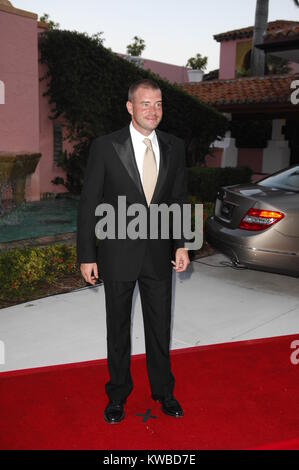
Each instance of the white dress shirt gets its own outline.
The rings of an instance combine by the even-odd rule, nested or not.
[[[131,122],[129,127],[133,145],[136,161],[142,183],[143,183],[142,178],[142,173],[143,163],[146,146],[143,141],[145,138],[149,138],[151,140],[152,146],[155,156],[157,167],[157,174],[159,173],[160,153],[157,137],[155,130],[148,136],[146,136],[137,131]]]

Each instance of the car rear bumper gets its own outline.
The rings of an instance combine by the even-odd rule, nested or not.
[[[270,250],[266,250],[260,247],[256,233],[241,230],[231,229],[222,225],[213,216],[206,220],[205,229],[205,233],[206,239],[210,244],[236,262],[248,267],[268,271],[298,276],[299,274],[299,257],[297,253],[287,253],[279,251]]]

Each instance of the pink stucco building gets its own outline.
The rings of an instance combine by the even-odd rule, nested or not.
[[[189,83],[188,68],[184,66],[180,66],[172,64],[165,63],[141,57],[132,57],[126,54],[118,53],[119,56],[128,60],[134,63],[145,70],[149,69],[152,72],[160,76],[161,78],[166,79],[172,83],[179,83],[177,84]]]
[[[11,165],[8,169],[8,162],[19,158],[19,162],[25,155],[28,157],[40,155],[37,165],[30,164],[24,179],[25,200],[30,201],[35,201],[54,193],[59,193],[67,191],[62,185],[56,185],[51,182],[55,177],[64,176],[63,170],[57,166],[55,160],[61,150],[71,150],[71,145],[63,140],[63,128],[62,123],[52,121],[47,117],[51,114],[48,99],[42,95],[46,89],[46,82],[39,79],[45,74],[45,66],[38,63],[38,36],[45,31],[47,25],[38,21],[38,16],[34,13],[14,8],[9,0],[0,0],[0,195],[4,199],[8,199],[12,196],[10,187],[4,187],[3,182],[14,171]],[[143,68],[148,68],[171,82],[184,83],[188,82],[187,68],[144,59]]]
[[[249,124],[251,120],[261,121],[265,120],[272,121],[272,135],[265,148],[237,148],[236,140],[228,130],[225,138],[212,144],[211,149],[211,155],[206,156],[206,165],[211,166],[249,166],[255,174],[254,178],[259,179],[261,175],[275,172],[292,164],[299,163],[299,149],[297,137],[299,121],[299,106],[291,102],[292,86],[299,83],[299,22],[284,20],[269,22],[265,41],[258,47],[268,53],[287,60],[291,71],[287,74],[279,75],[267,75],[260,77],[245,76],[250,66],[250,60],[253,32],[253,26],[215,35],[214,39],[220,43],[219,74],[219,79],[209,80],[196,84],[186,84],[182,87],[193,96],[225,113],[229,120],[236,121],[242,121]]]
[[[47,99],[41,95],[45,90],[45,82],[38,79],[44,73],[38,62],[38,35],[44,31],[46,25],[38,22],[38,18],[36,14],[14,8],[8,0],[0,0],[0,79],[2,91],[0,103],[0,176],[10,171],[4,168],[3,161],[8,157],[12,158],[19,155],[32,155],[40,153],[41,157],[33,173],[29,173],[26,177],[25,196],[26,200],[31,201],[38,200],[48,193],[63,192],[63,187],[56,186],[50,181],[57,176],[63,176],[63,172],[55,164],[53,157],[54,151],[53,122],[48,119],[50,109]],[[9,192],[1,195],[5,199],[10,197]]]
[[[223,80],[236,78],[237,73],[246,70],[248,67],[249,63],[248,59],[250,54],[253,34],[253,26],[214,35],[214,39],[220,43],[220,54],[219,79]],[[265,41],[269,41],[275,37],[284,37],[297,36],[298,34],[298,30],[299,22],[286,20],[277,20],[268,23],[267,34]],[[289,64],[292,73],[299,73],[299,63],[290,60]]]
[[[67,191],[62,185],[56,185],[51,182],[55,177],[64,176],[64,172],[56,165],[56,159],[61,150],[70,150],[70,145],[63,140],[63,125],[48,118],[51,113],[47,98],[43,96],[46,86],[45,81],[39,81],[45,72],[45,66],[38,63],[38,38],[48,26],[39,22],[36,14],[14,8],[9,0],[0,0],[0,197],[10,199],[11,189],[2,183],[13,175],[18,177],[18,193],[23,193],[27,201],[36,201],[48,195]],[[229,132],[223,141],[213,144],[213,157],[207,157],[207,164],[211,166],[234,166],[248,164],[257,173],[269,173],[290,163],[290,149],[283,133],[283,128],[286,118],[298,115],[299,108],[291,107],[289,101],[289,86],[299,70],[298,50],[294,50],[294,39],[299,41],[299,23],[280,20],[269,24],[266,47],[275,47],[275,42],[287,44],[288,40],[292,39],[292,72],[290,76],[272,79],[271,77],[237,79],[235,74],[248,64],[248,55],[250,51],[253,27],[245,28],[216,35],[215,39],[221,43],[219,80],[206,81],[196,84],[188,83],[187,68],[142,58],[141,66],[145,69],[149,69],[172,82],[180,83],[189,93],[230,116],[238,117],[247,113],[258,116],[268,114],[273,120],[273,136],[266,149],[238,149]],[[25,162],[25,175],[19,175],[19,164]],[[287,46],[279,52],[289,57]],[[269,96],[269,104],[264,100]]]

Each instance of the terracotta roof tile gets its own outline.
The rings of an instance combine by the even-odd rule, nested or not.
[[[227,40],[231,40],[245,38],[251,38],[253,34],[253,26],[244,28],[238,29],[214,35],[214,39],[219,42]],[[289,31],[293,28],[292,27],[299,28],[299,22],[286,20],[276,20],[268,23],[267,32],[267,36],[275,34],[276,31],[282,31],[280,32]]]
[[[191,84],[185,84],[181,87],[191,95],[196,97],[205,103],[220,108],[224,105],[274,103],[290,104],[290,97],[293,90],[290,87],[292,81],[299,79],[299,74],[287,75],[243,78],[227,80],[215,80]]]
[[[293,38],[294,36],[298,36],[299,38],[299,24],[295,25],[292,25],[286,26],[277,30],[274,30],[268,33],[266,37],[266,40],[270,40],[282,38]]]

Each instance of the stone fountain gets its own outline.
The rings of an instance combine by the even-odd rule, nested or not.
[[[12,205],[19,205],[26,201],[26,178],[35,172],[38,163],[42,154],[28,151],[26,152],[13,152],[5,151],[2,146],[0,153],[0,215],[2,215],[4,211],[4,203],[12,202]],[[0,6],[2,10],[7,11],[13,10],[14,8],[12,4],[9,0],[0,0]],[[8,198],[6,193],[6,192],[8,192]],[[5,144],[1,143],[5,147]]]
[[[2,200],[2,190],[10,186],[12,190],[13,199],[13,203],[17,205],[22,204],[25,200],[25,195],[26,179],[28,175],[33,174],[41,157],[41,153],[18,153],[0,152],[0,214],[3,213]]]

